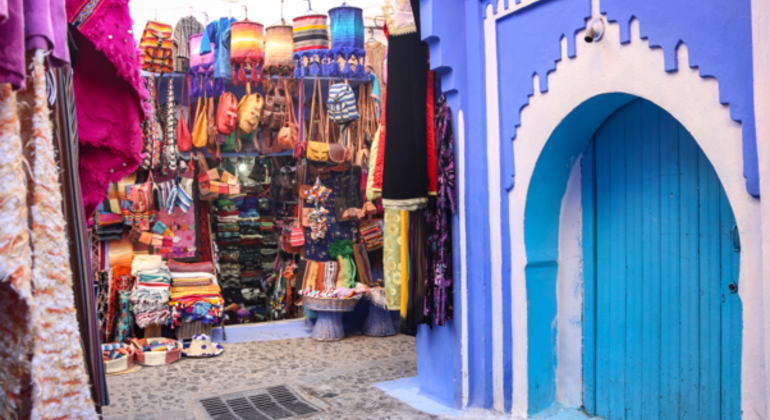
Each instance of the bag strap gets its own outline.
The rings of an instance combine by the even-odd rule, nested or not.
[[[296,126],[296,119],[294,114],[293,99],[291,93],[289,92],[288,85],[286,79],[282,79],[286,98],[284,103],[286,108],[288,108],[284,110],[283,124],[286,124],[287,121],[292,121]]]
[[[201,149],[197,150],[198,161],[199,167],[200,165],[201,172],[208,172],[209,168],[204,154],[203,153]]]

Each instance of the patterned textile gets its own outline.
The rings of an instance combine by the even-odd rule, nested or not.
[[[31,270],[32,262],[28,228],[28,210],[25,200],[27,196],[27,186],[23,164],[22,145],[16,95],[9,84],[0,84],[0,180],[0,216],[3,220],[0,224],[0,251],[6,256],[0,259],[0,308],[0,370],[0,418],[24,417],[28,415],[29,401],[22,394],[22,389],[28,387],[30,371],[29,358],[33,347],[31,309],[32,300],[31,283],[32,275]]]
[[[456,212],[455,189],[455,172],[453,136],[451,116],[451,111],[443,96],[436,105],[437,167],[437,196],[429,201],[429,205],[425,213],[428,226],[428,234],[426,254],[426,284],[428,288],[425,305],[425,314],[433,317],[435,324],[443,326],[446,320],[453,318],[453,291],[452,222],[452,214]]]
[[[295,78],[301,78],[307,76],[325,76],[328,71],[323,68],[323,61],[327,56],[327,52],[329,48],[329,35],[326,15],[311,15],[298,17],[293,20],[295,70],[294,75]]]
[[[239,80],[243,86],[247,84],[245,68],[251,68],[251,83],[255,88],[260,79],[259,75],[261,72],[260,67],[264,65],[264,29],[262,24],[246,20],[231,23],[231,51],[230,59],[233,70],[232,79],[237,87]],[[236,78],[236,69],[238,75]]]
[[[402,248],[406,248],[406,243],[402,241],[403,225],[402,218],[406,218],[408,213],[404,211],[385,209],[385,240],[383,261],[384,265],[384,280],[388,306],[389,310],[401,310],[402,281],[409,280],[402,278],[401,259]]]
[[[330,51],[332,62],[330,76],[341,76],[347,78],[362,78],[365,74],[364,26],[362,9],[348,6],[342,6],[329,10],[331,25],[332,44]],[[343,68],[334,65],[340,58],[345,59]]]
[[[173,36],[174,56],[174,70],[177,72],[186,72],[189,68],[189,36],[203,32],[205,28],[195,17],[191,16],[180,18],[175,27]]]
[[[265,47],[265,64],[263,72],[269,74],[292,75],[294,70],[293,51],[294,51],[293,38],[293,27],[290,25],[277,25],[266,28]]]
[[[114,331],[115,335],[113,341],[116,342],[122,342],[127,338],[132,336],[131,326],[133,325],[133,315],[130,309],[130,303],[131,291],[121,290],[117,292],[117,307]]]
[[[32,275],[33,281],[35,333],[34,354],[31,364],[32,390],[33,399],[31,419],[48,419],[68,417],[88,420],[97,418],[84,364],[84,356],[78,324],[68,243],[64,218],[58,168],[55,162],[52,127],[46,89],[46,53],[42,50],[36,50],[32,61],[30,78],[32,82],[19,98],[25,103],[21,108],[21,135],[27,150],[27,161],[31,163],[31,175],[32,195],[30,207],[32,232],[33,266]],[[71,338],[62,342],[62,336]]]
[[[389,35],[396,36],[417,32],[417,29],[412,7],[409,0],[384,0],[384,4],[382,7],[384,13]]]
[[[110,296],[110,287],[112,279],[111,271],[100,271],[95,274],[97,283],[97,295],[96,299],[97,309],[97,316],[100,333],[100,338],[102,342],[108,342],[107,335],[107,325],[110,320],[109,306]]]
[[[353,240],[357,237],[359,229],[359,222],[355,218],[348,221],[337,221],[332,205],[327,207],[332,208],[328,215],[329,223],[328,230],[324,238],[320,238],[316,240],[312,239],[310,228],[305,228],[305,258],[309,260],[320,261],[324,261],[335,260],[329,256],[328,249],[330,244],[339,239],[348,239]],[[348,202],[356,204],[361,202],[361,195],[360,188],[353,188],[351,186],[360,184],[360,168],[355,168],[350,171],[344,172],[333,172],[331,177],[321,181],[323,185],[331,190],[331,194],[328,202],[333,204],[335,200],[342,195],[342,183],[344,182],[346,186]],[[310,204],[305,203],[306,208],[310,208]]]

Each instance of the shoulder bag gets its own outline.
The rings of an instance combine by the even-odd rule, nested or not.
[[[284,150],[294,150],[299,138],[299,133],[294,112],[293,99],[289,91],[288,87],[285,88],[286,96],[286,111],[284,114],[284,120],[283,125],[278,133],[277,140],[280,146]],[[286,82],[284,78],[284,84],[286,87]]]
[[[182,95],[181,99],[182,105],[180,108],[180,115],[177,130],[177,146],[180,152],[189,152],[192,148],[192,137],[186,121],[185,122],[184,109],[184,95],[185,89],[187,86],[188,102],[188,115],[190,112],[189,90],[188,83],[190,82],[189,77],[185,76],[182,81]]]

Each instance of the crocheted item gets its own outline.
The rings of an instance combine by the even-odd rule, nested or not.
[[[25,200],[27,196],[27,184],[25,179],[19,121],[17,113],[16,95],[9,84],[0,84],[0,180],[0,216],[3,220],[0,224],[0,252],[5,257],[0,259],[0,309],[0,370],[0,417],[5,418],[22,417],[28,415],[29,401],[23,401],[22,389],[29,386],[29,376],[30,372],[29,359],[32,350],[31,315],[29,306],[31,302],[31,255],[27,222],[28,218],[28,211]]]
[[[330,10],[332,45],[330,51],[331,62],[328,75],[334,77],[355,78],[362,78],[365,74],[364,26],[362,9],[354,7],[342,6]],[[339,59],[344,59],[344,64],[338,64]]]
[[[287,76],[292,75],[294,70],[293,52],[294,48],[293,43],[293,27],[289,25],[277,25],[266,28],[265,45],[265,65],[262,73],[269,75],[277,75]]]
[[[33,60],[32,85],[35,90],[25,92],[24,96],[28,96],[27,107],[22,107],[22,135],[29,150],[32,161],[33,203],[31,207],[32,229],[34,299],[33,310],[37,331],[35,335],[35,351],[32,361],[33,399],[31,419],[49,419],[66,417],[82,419],[97,419],[88,383],[89,379],[84,367],[84,356],[81,345],[70,266],[69,249],[62,206],[62,198],[52,141],[52,126],[50,121],[46,90],[45,53],[37,49]]]
[[[252,83],[254,87],[261,83],[261,72],[259,68],[264,65],[264,29],[262,24],[246,20],[231,23],[231,44],[230,59],[232,66],[233,72],[232,79],[237,87],[239,82],[244,86],[248,83]],[[247,68],[251,70],[251,82],[247,81],[245,69]]]
[[[328,68],[324,69],[323,63],[328,56],[329,44],[329,33],[326,15],[310,15],[298,17],[293,20],[294,59],[295,63],[294,77],[297,78],[321,76],[327,76]]]

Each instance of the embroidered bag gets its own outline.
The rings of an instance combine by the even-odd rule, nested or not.
[[[172,40],[172,27],[164,23],[153,21],[148,21],[142,34],[139,45],[142,52],[142,70],[154,73],[169,73],[173,72]]]
[[[238,127],[238,117],[237,113],[238,109],[238,101],[235,96],[229,92],[225,92],[220,96],[216,119],[217,128],[219,133],[225,135],[231,134]]]
[[[192,148],[192,137],[185,119],[183,105],[180,109],[180,115],[177,130],[177,146],[180,152],[189,152]],[[182,106],[184,102],[184,93],[189,81],[189,77],[183,77],[182,84]],[[188,94],[188,114],[189,112],[189,86],[187,90]]]
[[[357,108],[355,95],[351,87],[345,83],[331,85],[327,102],[328,108],[329,119],[333,122],[340,124],[347,123],[359,119],[359,115]]]

